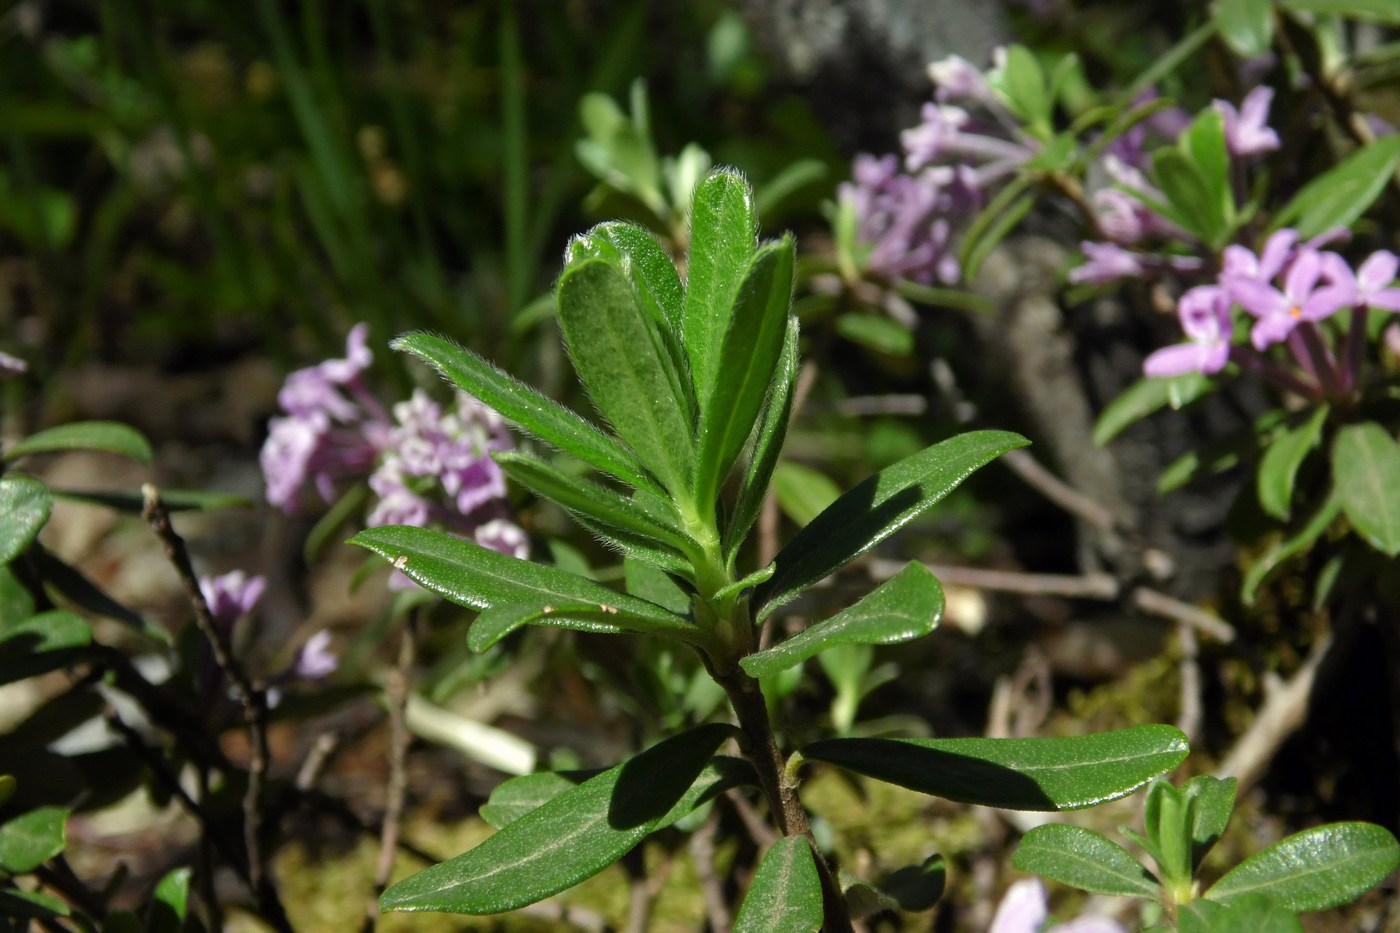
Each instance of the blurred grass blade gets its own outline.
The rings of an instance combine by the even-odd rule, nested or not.
[[[114,453],[142,464],[151,464],[153,453],[149,443],[141,433],[126,424],[109,421],[82,421],[69,423],[40,431],[25,438],[10,447],[3,457],[5,462],[11,462],[19,457],[40,453],[75,450],[92,450]]]

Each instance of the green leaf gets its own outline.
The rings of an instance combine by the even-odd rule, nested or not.
[[[1260,587],[1271,574],[1286,561],[1305,550],[1324,534],[1341,511],[1341,505],[1335,490],[1333,494],[1320,504],[1297,532],[1279,541],[1252,562],[1241,585],[1241,599],[1248,606],[1253,606]]]
[[[610,488],[583,478],[572,476],[535,457],[513,452],[501,452],[492,456],[509,477],[542,497],[555,501],[572,514],[591,519],[602,525],[632,532],[686,554],[695,547],[689,538],[675,526],[665,524],[652,518],[633,501]]]
[[[1329,824],[1291,835],[1246,859],[1215,883],[1203,896],[1226,905],[1247,894],[1263,894],[1280,906],[1297,912],[1326,910],[1349,902],[1384,880],[1400,863],[1400,844],[1388,830],[1370,823],[1345,822]]]
[[[46,919],[57,916],[66,917],[71,914],[68,905],[59,898],[42,891],[29,891],[18,889],[0,889],[0,918],[35,919]]]
[[[1400,159],[1400,136],[1385,136],[1358,149],[1332,168],[1303,186],[1291,200],[1278,212],[1270,226],[1270,232],[1288,226],[1296,228],[1301,238],[1308,239],[1338,227],[1348,227],[1364,214],[1390,183]]]
[[[688,360],[679,342],[683,291],[676,268],[661,246],[648,231],[633,224],[610,222],[599,225],[571,240],[566,250],[566,267],[574,267],[589,258],[601,258],[617,268],[632,285],[638,305],[652,322],[654,335],[664,352],[658,355],[672,396],[682,407],[688,419],[694,419],[697,409]]]
[[[624,562],[624,575],[627,592],[658,605],[678,615],[684,616],[691,611],[691,603],[689,595],[667,574],[644,562],[628,558]]]
[[[558,316],[564,340],[579,378],[596,406],[623,439],[676,496],[689,488],[693,458],[693,427],[669,380],[666,348],[658,327],[641,310],[630,284],[620,269],[601,259],[588,259],[565,270],[557,290]]]
[[[1215,108],[1205,108],[1192,122],[1180,139],[1180,146],[1195,168],[1197,174],[1206,187],[1209,200],[1202,206],[1212,236],[1206,242],[1222,247],[1231,230],[1234,210],[1229,174],[1231,164],[1224,133],[1223,115]]]
[[[1179,918],[1179,933],[1303,933],[1303,927],[1292,913],[1261,896],[1247,896],[1227,906],[1202,899],[1196,899],[1182,906]]]
[[[1007,192],[1017,191],[1019,195],[1006,203],[1005,209],[992,213],[996,202],[988,206],[969,229],[959,254],[959,259],[963,281],[969,281],[975,279],[982,265],[995,248],[1008,236],[1038,202],[1035,193],[1018,189],[1015,181],[1002,191]],[[1030,176],[1022,175],[1016,181]]]
[[[875,352],[895,356],[907,356],[915,350],[915,337],[907,327],[884,315],[869,313],[850,312],[840,315],[835,322],[835,330],[841,337]]]
[[[1272,9],[1273,0],[1217,0],[1214,17],[1221,37],[1240,58],[1254,58],[1269,50],[1273,40],[1274,25]]]
[[[250,508],[252,504],[248,498],[240,495],[196,490],[175,490],[162,488],[160,494],[162,502],[170,512],[189,511],[206,511],[231,508]],[[140,514],[144,507],[144,495],[139,491],[114,491],[74,490],[51,488],[50,492],[56,498],[102,505],[125,513]]]
[[[718,489],[753,430],[780,363],[792,301],[794,244],[790,235],[777,242],[763,247],[753,258],[740,285],[719,353],[718,373],[723,374],[701,398],[698,456],[696,466],[696,500],[703,510],[713,503]]]
[[[54,609],[17,624],[3,624],[0,628],[0,686],[63,667],[80,657],[80,650],[91,643],[91,629],[82,619],[70,612]]]
[[[492,914],[517,909],[571,887],[615,862],[647,835],[670,824],[737,781],[736,771],[709,763],[716,748],[734,733],[733,727],[714,722],[673,737],[559,795],[517,819],[472,850],[409,877],[391,886],[379,899],[382,910],[431,910],[470,914]]]
[[[910,640],[930,633],[939,624],[944,606],[943,590],[934,575],[920,563],[912,562],[856,603],[832,617],[771,648],[743,657],[739,663],[749,675],[756,678],[767,677],[794,666],[836,644],[888,645]]]
[[[1220,232],[1216,206],[1212,201],[1213,187],[1187,154],[1178,149],[1167,148],[1156,151],[1152,159],[1152,177],[1165,197],[1168,210],[1164,213],[1198,239],[1207,244],[1214,245]]]
[[[803,758],[822,761],[883,781],[949,800],[1008,809],[1048,811],[1080,809],[1124,796],[1180,763],[1189,751],[1185,736],[1174,727],[1156,724],[1079,737],[1012,739],[965,738],[949,739],[887,739],[853,738],[818,741],[802,749]]]
[[[1147,836],[1144,847],[1157,863],[1163,875],[1164,884],[1172,891],[1189,886],[1192,875],[1192,855],[1190,805],[1180,790],[1168,781],[1162,780],[1154,784],[1148,792],[1144,807],[1144,828]]]
[[[523,431],[635,487],[660,491],[633,454],[579,415],[499,370],[474,353],[440,337],[424,333],[411,333],[398,338],[390,344],[397,350],[412,353],[431,365],[447,379],[494,410]]]
[[[555,772],[543,772],[525,775],[508,780],[497,786],[492,792],[487,803],[480,807],[479,815],[494,828],[499,830],[600,773],[596,771],[563,773]]]
[[[996,83],[1011,110],[1028,123],[1043,130],[1049,130],[1052,104],[1047,88],[1046,78],[1039,61],[1029,49],[1020,45],[1012,45],[1006,49],[1005,64]]]
[[[111,452],[143,464],[150,464],[154,456],[149,443],[141,433],[127,425],[109,421],[84,421],[57,426],[34,434],[18,442],[7,451],[3,459],[7,463],[23,456],[40,453],[73,450],[93,450]]]
[[[65,828],[69,810],[56,806],[42,806],[15,817],[0,826],[0,868],[12,874],[25,874],[33,871],[46,861],[62,852],[66,841]]]
[[[1205,857],[1223,834],[1233,811],[1238,781],[1234,778],[1219,779],[1208,775],[1199,775],[1187,781],[1181,788],[1183,795],[1191,802],[1191,867],[1193,872],[1200,867]]]
[[[731,555],[742,544],[757,518],[773,477],[791,414],[792,396],[798,370],[798,318],[794,315],[789,317],[782,353],[774,373],[771,386],[756,432],[734,512],[725,529],[725,551]]]
[[[703,642],[703,634],[693,624],[655,605],[558,568],[517,559],[438,531],[410,526],[388,526],[363,530],[349,541],[380,555],[420,585],[458,604],[483,611],[494,606],[532,606],[544,614],[548,606],[594,606],[608,620],[605,624],[582,618],[575,620],[563,613],[545,616],[556,626],[574,620],[578,627],[596,631],[622,630],[673,638],[692,643]]]
[[[775,576],[756,590],[753,602],[758,620],[878,544],[932,506],[982,466],[1003,453],[1030,443],[1018,434],[999,431],[974,431],[951,438],[895,463],[858,484],[805,526],[777,555]]]
[[[1022,839],[1011,861],[1016,868],[1089,892],[1110,895],[1155,898],[1158,892],[1155,878],[1129,851],[1096,832],[1071,825],[1049,824],[1033,828]]]
[[[92,613],[113,619],[129,626],[151,640],[168,646],[172,640],[168,631],[115,599],[105,590],[94,583],[75,567],[39,546],[32,555],[33,562],[46,585],[80,608]]]
[[[881,892],[895,901],[902,910],[915,912],[929,909],[941,898],[946,886],[947,869],[942,855],[934,854],[917,865],[911,865],[895,870],[878,887]]]
[[[1400,554],[1400,460],[1400,446],[1386,430],[1373,421],[1349,426],[1339,431],[1333,446],[1332,465],[1334,484],[1342,508],[1357,531],[1369,544],[1391,558]]]
[[[29,547],[48,520],[52,506],[50,494],[42,482],[25,476],[0,476],[0,565],[7,564]]]
[[[144,933],[181,933],[188,911],[189,894],[192,871],[189,867],[181,867],[168,872],[157,885],[147,912]]]
[[[1400,24],[1400,9],[1396,8],[1393,0],[1277,0],[1281,6],[1290,10],[1330,16],[1365,19],[1391,24]]]
[[[744,177],[735,171],[721,169],[710,174],[696,188],[693,201],[687,283],[683,306],[682,342],[689,357],[697,397],[703,410],[719,378],[722,348],[742,278],[758,245],[752,190]]]
[[[818,470],[801,463],[786,461],[776,465],[772,480],[772,491],[782,512],[799,527],[807,525],[840,497],[843,490],[833,480]]]
[[[823,921],[823,903],[821,883],[810,845],[805,836],[784,836],[772,844],[761,861],[733,926],[734,933],[763,933],[775,930],[812,933],[820,929]]]
[[[1125,390],[1101,413],[1094,427],[1093,438],[1096,445],[1103,446],[1129,426],[1164,407],[1179,409],[1214,390],[1216,386],[1210,378],[1199,372],[1175,377],[1149,377],[1141,379]]]

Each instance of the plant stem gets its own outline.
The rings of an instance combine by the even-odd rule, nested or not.
[[[743,736],[741,743],[742,751],[755,768],[772,816],[784,836],[805,836],[811,845],[823,889],[824,929],[829,933],[842,933],[853,929],[842,891],[830,867],[817,849],[810,828],[808,816],[797,794],[797,785],[788,775],[783,756],[778,746],[759,683],[736,668],[718,677],[734,708]]]

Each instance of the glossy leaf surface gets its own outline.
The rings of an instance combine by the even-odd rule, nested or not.
[[[471,914],[492,914],[516,909],[569,888],[613,863],[647,835],[670,824],[734,782],[734,775],[708,763],[715,750],[734,730],[726,724],[708,724],[673,737],[559,795],[516,820],[472,850],[394,884],[379,899],[383,910],[431,910]]]
[[[1261,894],[1291,911],[1321,911],[1347,903],[1384,880],[1400,863],[1400,844],[1388,830],[1370,823],[1344,822],[1329,824],[1291,835],[1246,859],[1220,879],[1205,894],[1205,898],[1228,904],[1246,895]]]
[[[183,867],[172,870],[164,876],[157,886],[148,909],[148,916],[144,928],[144,933],[181,933],[188,911],[189,897],[192,869]]]
[[[1333,475],[1336,492],[1343,510],[1359,534],[1375,548],[1391,558],[1400,554],[1400,456],[1400,445],[1384,428],[1373,422],[1346,426],[1339,432],[1333,447]]]
[[[398,350],[414,354],[435,368],[449,381],[495,410],[523,431],[556,448],[572,455],[600,470],[637,487],[655,489],[656,485],[633,454],[586,419],[497,368],[476,354],[443,338],[425,333],[411,333],[395,339],[391,345]]]
[[[1354,152],[1326,172],[1312,179],[1275,216],[1270,228],[1294,227],[1304,240],[1338,227],[1348,227],[1364,213],[1385,189],[1400,160],[1400,135],[1380,138]]]
[[[574,367],[596,408],[666,487],[674,492],[687,488],[693,463],[693,426],[668,374],[668,353],[657,325],[642,311],[630,284],[619,268],[604,260],[591,258],[568,268],[560,279],[557,294],[559,324]]]
[[[508,780],[497,786],[492,792],[487,803],[480,806],[479,815],[494,828],[499,830],[565,792],[574,788],[600,772],[541,772],[525,775]]]
[[[758,619],[877,545],[940,500],[978,469],[1001,454],[1030,443],[1018,434],[1000,431],[974,431],[951,438],[893,464],[856,485],[795,535],[775,558],[776,571],[773,577],[756,591],[754,603]]]
[[[944,607],[944,594],[938,581],[924,565],[912,562],[852,606],[769,649],[743,657],[739,663],[749,675],[756,678],[768,677],[814,656],[835,644],[861,644],[882,645],[899,643],[928,634],[938,626]]]
[[[733,926],[734,933],[762,933],[779,930],[795,933],[813,933],[821,927],[823,919],[823,905],[821,883],[810,846],[804,836],[784,836],[774,842],[762,859]]]
[[[1098,833],[1081,827],[1061,824],[1046,824],[1032,829],[1024,836],[1011,862],[1016,868],[1089,892],[1122,896],[1156,897],[1157,885],[1149,871],[1126,849]]]
[[[1208,853],[1224,833],[1233,810],[1238,782],[1235,778],[1220,779],[1209,775],[1199,775],[1187,781],[1182,787],[1183,796],[1191,802],[1190,812],[1191,816],[1190,837],[1192,870],[1198,869]]]
[[[610,622],[601,631],[623,630],[695,641],[700,632],[687,621],[655,605],[555,567],[520,560],[435,530],[406,526],[367,528],[349,541],[380,555],[420,585],[458,604],[483,611],[494,606],[534,607],[543,612],[546,606],[595,605]]]
[[[1303,933],[1303,927],[1294,914],[1262,896],[1248,896],[1227,906],[1207,900],[1197,899],[1183,906],[1179,915],[1178,933]]]
[[[8,563],[28,548],[48,520],[52,506],[50,494],[42,482],[25,476],[2,476],[0,480],[0,565]]]
[[[1127,795],[1183,761],[1189,749],[1181,731],[1167,725],[1146,725],[1099,734],[1066,738],[997,739],[980,738],[942,739],[834,739],[815,742],[801,749],[805,758],[822,761],[886,782],[955,801],[1009,809],[1044,811],[1079,809]]]
[[[143,464],[152,463],[153,453],[149,443],[142,434],[126,424],[109,421],[83,421],[61,425],[32,434],[9,448],[4,457],[7,462],[29,454],[74,450],[92,450],[114,453]]]

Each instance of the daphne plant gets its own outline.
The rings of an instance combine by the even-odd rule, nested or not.
[[[795,250],[791,236],[759,243],[751,189],[739,174],[722,169],[707,176],[694,191],[686,281],[653,235],[627,223],[604,223],[570,242],[557,290],[557,316],[575,372],[610,432],[500,371],[481,357],[439,336],[414,332],[395,341],[525,432],[593,471],[519,451],[494,454],[503,471],[519,485],[560,505],[603,543],[669,577],[669,592],[653,584],[625,593],[553,566],[521,560],[430,528],[371,527],[352,538],[431,591],[480,612],[467,638],[480,651],[527,624],[669,640],[695,653],[729,699],[734,719],[704,723],[667,738],[601,774],[532,774],[501,785],[484,813],[500,830],[480,846],[392,885],[381,897],[382,908],[487,914],[513,910],[560,892],[615,862],[646,837],[731,788],[760,795],[779,838],[759,863],[737,921],[739,929],[848,929],[850,912],[834,867],[816,847],[799,791],[801,763],[820,762],[956,801],[1027,810],[1073,810],[1125,795],[1181,762],[1188,751],[1183,734],[1168,725],[1143,725],[1107,734],[1051,739],[957,739],[828,738],[794,750],[774,726],[760,682],[840,645],[893,645],[933,632],[944,608],[941,586],[925,566],[913,562],[857,602],[765,649],[759,636],[784,606],[890,537],[999,455],[1028,443],[1017,434],[985,429],[945,440],[879,471],[843,495],[801,530],[764,567],[744,568],[745,542],[761,509],[788,426],[798,359],[798,326],[791,312]],[[720,753],[734,740],[741,758]]]
[[[1384,827],[1364,822],[1336,822],[1295,833],[1246,858],[1203,891],[1197,875],[1203,860],[1226,830],[1235,803],[1236,780],[1197,775],[1178,788],[1167,781],[1156,782],[1145,797],[1144,833],[1123,830],[1157,865],[1155,874],[1128,850],[1095,831],[1069,825],[1048,824],[1029,831],[1012,860],[1017,867],[1089,892],[1149,899],[1162,920],[1149,928],[1154,933],[1225,933],[1248,930],[1263,933],[1300,933],[1299,913],[1324,910],[1346,904],[1385,880],[1400,863],[1400,842]]]

